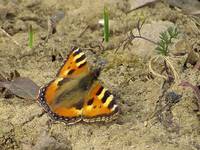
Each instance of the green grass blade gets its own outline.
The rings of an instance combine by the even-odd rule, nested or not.
[[[107,43],[109,40],[109,15],[108,10],[105,6],[104,8],[104,16],[103,14],[104,22],[104,39]]]
[[[29,44],[28,44],[31,49],[33,46],[33,32],[32,25],[30,25],[29,28],[29,34],[28,32],[29,36]]]

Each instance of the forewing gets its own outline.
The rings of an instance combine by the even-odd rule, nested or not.
[[[84,53],[80,48],[73,48],[72,50],[65,61],[64,62],[64,63],[58,72],[57,75],[58,78],[75,77],[76,77],[83,73],[87,73],[89,72],[89,68],[88,64],[86,60],[86,57]]]
[[[87,63],[85,54],[78,48],[74,48],[69,54],[67,58],[62,66],[58,72],[55,80],[52,81],[45,86],[40,89],[38,98],[38,102],[44,107],[45,111],[49,114],[52,119],[56,120],[63,121],[68,124],[71,124],[77,122],[81,120],[82,110],[82,109],[79,104],[83,102],[82,98],[81,100],[82,95],[75,97],[73,97],[73,99],[68,98],[68,97],[57,104],[58,100],[58,97],[63,94],[65,94],[66,90],[70,91],[68,90],[75,88],[76,90],[76,84],[70,84],[68,83],[74,83],[78,80],[83,76],[87,75],[89,72],[89,68]],[[73,82],[70,82],[70,80],[73,80]]]

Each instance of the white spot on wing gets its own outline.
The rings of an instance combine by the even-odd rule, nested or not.
[[[75,53],[79,51],[81,49],[78,48],[74,50],[73,53]]]
[[[114,111],[118,106],[115,104],[111,110],[112,111]]]

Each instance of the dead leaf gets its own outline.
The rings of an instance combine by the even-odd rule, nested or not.
[[[179,85],[183,87],[188,87],[192,89],[194,94],[196,95],[194,96],[196,96],[199,109],[200,109],[200,86],[195,86],[190,83],[186,81],[182,81]]]
[[[13,71],[9,73],[3,72],[0,73],[0,82],[11,81],[16,78],[19,77],[20,77],[20,75],[18,71],[16,70]],[[9,99],[7,98],[11,98],[15,95],[13,93],[4,87],[0,87],[0,94],[2,94],[4,98]]]
[[[195,66],[199,59],[199,55],[195,52],[192,50],[191,50],[188,55],[183,67],[186,68],[188,63],[194,66]]]
[[[191,1],[185,0],[168,0],[167,2],[172,6],[177,7],[181,9],[182,9],[182,10],[185,14],[194,15],[199,15],[200,13],[199,8],[200,10],[200,4],[198,0],[189,0]]]
[[[23,77],[18,77],[11,81],[1,81],[0,84],[0,88],[4,88],[3,87],[9,90],[15,95],[22,98],[26,99],[30,99],[34,100],[38,97],[37,96],[39,90],[39,86],[31,80],[29,78]]]
[[[130,11],[129,9],[128,13],[136,9],[143,7],[152,3],[156,2],[158,0],[129,0],[130,7]]]

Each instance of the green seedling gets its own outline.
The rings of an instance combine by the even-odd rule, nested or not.
[[[28,44],[31,49],[33,46],[33,32],[32,25],[29,25],[29,33],[28,31],[29,39],[29,43]]]
[[[170,27],[165,31],[160,33],[160,40],[157,44],[157,47],[154,49],[157,51],[158,55],[155,56],[150,59],[149,64],[149,68],[152,73],[156,76],[163,78],[166,80],[170,79],[169,78],[169,74],[168,69],[170,69],[173,75],[174,81],[177,82],[178,82],[178,75],[170,59],[169,52],[169,46],[173,44],[173,39],[175,39],[177,38],[179,33],[176,27]],[[152,69],[152,62],[154,61],[156,62],[160,58],[164,60],[165,71],[167,72],[168,76],[162,75],[158,73]]]
[[[176,27],[170,27],[165,31],[160,33],[160,42],[159,40],[158,45],[155,50],[160,54],[166,56],[169,54],[169,47],[172,43],[173,44],[172,40],[177,38],[177,37],[179,33]]]
[[[104,39],[107,43],[109,40],[109,13],[107,8],[105,7],[104,6],[104,11],[103,15],[104,21]]]

